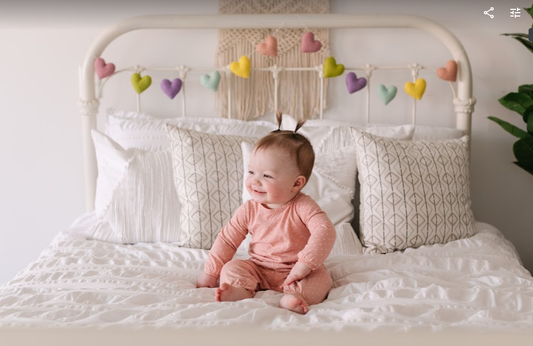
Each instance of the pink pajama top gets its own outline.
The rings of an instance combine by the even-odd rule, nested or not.
[[[253,237],[248,251],[252,261],[259,265],[273,269],[292,268],[296,262],[301,262],[313,270],[321,266],[329,254],[334,244],[336,235],[334,226],[326,214],[310,196],[300,193],[280,208],[272,209],[252,200],[248,201],[239,207],[227,225],[223,227],[211,250],[204,269],[205,273],[218,278],[224,264],[232,259],[237,249],[248,233]]]

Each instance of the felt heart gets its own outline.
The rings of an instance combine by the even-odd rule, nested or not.
[[[426,81],[422,78],[420,78],[415,81],[415,83],[409,82],[405,83],[404,88],[407,94],[419,100],[421,99],[425,91],[426,85]]]
[[[273,36],[268,35],[265,40],[265,43],[259,43],[257,46],[257,50],[260,54],[273,57],[277,57],[277,39]]]
[[[152,81],[150,76],[147,75],[141,78],[140,74],[138,73],[134,73],[131,78],[131,82],[135,90],[138,94],[140,94],[144,91],[150,86]]]
[[[454,82],[456,81],[457,73],[457,65],[456,61],[450,59],[447,63],[445,68],[443,67],[437,69],[437,76],[443,80]]]
[[[305,32],[302,37],[301,40],[301,51],[305,53],[311,53],[319,51],[321,49],[322,45],[320,41],[314,39],[314,34],[311,32]]]
[[[386,106],[390,101],[392,101],[397,94],[397,90],[396,86],[391,86],[387,87],[382,84],[380,84],[379,86],[378,84],[377,92],[378,96]]]
[[[230,63],[230,70],[236,75],[245,78],[249,78],[251,69],[251,64],[250,59],[246,56],[241,56],[239,60],[239,62],[234,62]]]
[[[161,83],[161,88],[166,95],[171,99],[172,99],[178,94],[181,89],[182,85],[182,80],[178,78],[175,78],[171,83],[171,81],[167,79],[163,79]]]
[[[213,71],[210,75],[205,74],[200,77],[200,81],[201,85],[208,89],[212,90],[216,92],[217,91],[220,80],[221,77],[219,72],[217,71]]]
[[[346,75],[346,83],[348,91],[351,94],[358,91],[362,89],[367,85],[367,81],[365,77],[358,78],[354,72],[351,72]]]
[[[111,63],[106,64],[103,58],[96,58],[94,62],[94,65],[95,71],[99,79],[102,79],[106,77],[111,76],[115,71],[115,64]]]
[[[336,64],[336,60],[332,57],[327,57],[323,65],[323,74],[324,78],[328,78],[340,76],[344,71],[344,65],[342,64]]]

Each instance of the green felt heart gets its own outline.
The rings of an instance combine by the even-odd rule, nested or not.
[[[205,74],[200,77],[200,82],[202,86],[208,89],[212,90],[216,92],[217,91],[220,80],[220,74],[218,71],[214,71],[209,74],[209,75]]]
[[[337,64],[335,59],[333,57],[329,57],[325,59],[323,66],[323,74],[324,78],[328,78],[340,76],[344,71],[344,65],[342,64]]]
[[[135,90],[138,94],[140,94],[144,91],[150,86],[152,81],[151,77],[147,75],[143,77],[141,77],[139,73],[134,73],[131,78],[131,82]]]

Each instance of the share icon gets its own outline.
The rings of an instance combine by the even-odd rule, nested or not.
[[[489,13],[490,12],[494,10],[494,7],[492,7],[488,10],[484,11],[484,14],[488,16],[492,19],[494,18],[494,15]]]

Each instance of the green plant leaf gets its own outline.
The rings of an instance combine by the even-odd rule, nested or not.
[[[529,134],[529,135],[533,136],[533,107],[531,107],[527,110],[531,109],[530,115],[527,121],[527,131]]]
[[[497,117],[489,116],[488,119],[492,120],[498,124],[505,130],[514,136],[521,139],[530,136],[527,132],[508,122],[498,118]]]
[[[525,111],[528,107],[533,106],[533,99],[529,96],[527,94],[523,93],[511,92],[499,99],[499,101],[502,105],[508,109],[518,112],[519,114],[523,116]]]
[[[533,175],[533,169],[528,169],[524,167],[518,162],[514,162],[514,164],[523,169],[527,172]]]
[[[524,93],[528,95],[529,97],[533,99],[533,84],[530,84],[526,85],[520,85],[518,89],[519,94],[520,93]]]
[[[529,35],[525,33],[502,33],[504,34],[500,34],[504,36],[509,36],[514,38],[516,37],[520,37],[528,39]]]
[[[530,118],[533,118],[533,106],[529,106],[524,112],[523,117],[524,122],[527,124],[528,124]]]
[[[529,136],[521,139],[514,143],[513,147],[513,151],[516,158],[520,166],[528,170],[533,170],[533,137]]]

